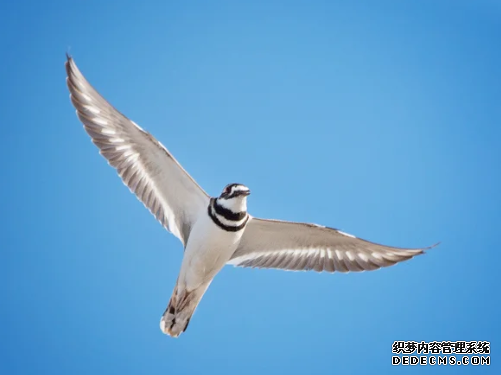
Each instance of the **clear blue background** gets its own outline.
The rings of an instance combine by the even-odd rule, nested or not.
[[[422,373],[499,373],[500,328],[499,319],[501,193],[501,5],[493,0],[363,1],[142,1],[3,1],[0,6],[1,241],[0,246],[0,374],[199,374]],[[251,188],[250,211],[256,216],[312,222],[332,226],[371,240],[397,246],[419,247],[442,241],[441,245],[426,255],[387,269],[359,274],[324,274],[226,268],[216,277],[185,334],[176,340],[162,335],[157,324],[171,294],[183,254],[180,242],[164,230],[129,192],[93,146],[74,113],[65,84],[64,55],[68,50],[89,80],[114,105],[162,141],[209,194],[217,195],[228,182],[243,182]],[[491,367],[391,367],[391,345],[394,340],[486,340],[492,343]]]

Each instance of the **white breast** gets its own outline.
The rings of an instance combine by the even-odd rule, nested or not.
[[[195,224],[189,238],[185,251],[178,282],[188,290],[192,290],[202,285],[211,281],[213,277],[217,274],[230,258],[237,247],[244,230],[236,232],[228,232],[218,227],[212,220],[207,213],[203,213]]]

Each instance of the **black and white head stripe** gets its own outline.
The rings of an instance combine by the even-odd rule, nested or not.
[[[224,230],[232,232],[236,232],[244,228],[249,218],[248,214],[245,210],[240,212],[234,212],[230,209],[222,206],[216,198],[211,198],[210,203],[208,207],[208,213],[211,218],[215,224]]]
[[[226,186],[223,190],[220,196],[221,199],[229,199],[234,198],[240,196],[246,196],[250,194],[250,189],[244,185],[242,184],[234,183]]]

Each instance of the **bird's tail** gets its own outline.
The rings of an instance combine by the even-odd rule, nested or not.
[[[160,321],[160,327],[162,332],[172,337],[177,337],[186,330],[193,314],[208,286],[201,287],[194,290],[188,291],[185,288],[181,289],[177,283],[167,307]]]

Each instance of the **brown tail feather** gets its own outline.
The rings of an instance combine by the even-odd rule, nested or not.
[[[173,337],[177,337],[186,330],[192,316],[206,289],[205,287],[190,291],[182,290],[180,292],[178,286],[176,286],[169,303],[160,321],[160,329],[166,334]]]

